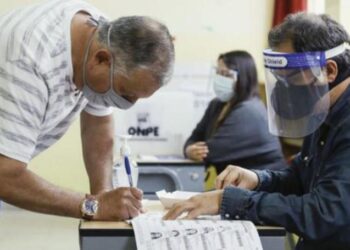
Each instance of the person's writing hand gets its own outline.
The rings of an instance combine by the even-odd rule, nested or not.
[[[142,202],[143,192],[136,188],[132,188],[122,187],[97,195],[96,197],[99,203],[99,206],[97,214],[94,218],[94,220],[124,220],[132,218],[138,216],[142,211]]]

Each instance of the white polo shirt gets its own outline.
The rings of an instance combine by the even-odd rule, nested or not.
[[[106,16],[98,10],[84,1],[72,0],[51,0],[39,4],[15,10],[5,15],[0,17],[0,154],[27,163],[35,156],[59,140],[82,110],[97,116],[104,116],[112,113],[111,108],[105,108],[89,104],[87,100],[83,97],[81,92],[76,92],[72,79],[73,75],[71,52],[71,21],[74,15],[81,10],[87,12],[97,19],[101,16]]]

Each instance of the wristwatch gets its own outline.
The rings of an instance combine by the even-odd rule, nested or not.
[[[81,208],[82,218],[88,220],[92,220],[97,213],[99,204],[97,198],[96,200],[95,196],[88,194],[86,194],[85,198],[82,203],[81,206]]]

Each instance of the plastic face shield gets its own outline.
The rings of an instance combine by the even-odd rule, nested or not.
[[[282,53],[269,50],[264,50],[264,60],[266,80],[266,89],[268,113],[269,131],[274,135],[285,137],[298,138],[304,137],[314,132],[325,120],[328,114],[330,103],[329,87],[326,72],[326,60],[343,53],[347,49],[349,45],[345,43],[330,50],[324,51],[297,53]]]

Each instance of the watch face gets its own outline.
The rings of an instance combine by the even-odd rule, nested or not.
[[[84,209],[86,214],[89,215],[95,215],[97,213],[98,207],[98,202],[95,200],[86,200],[84,204]]]

